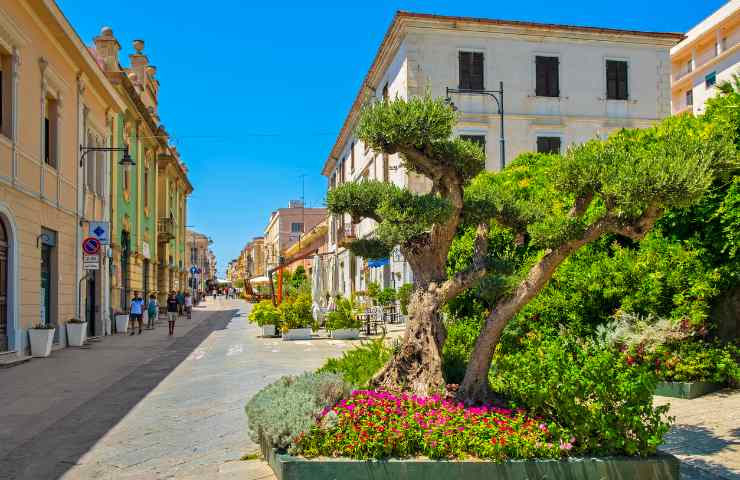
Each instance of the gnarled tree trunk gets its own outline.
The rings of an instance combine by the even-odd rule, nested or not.
[[[399,350],[371,381],[371,387],[385,390],[410,392],[419,395],[428,395],[444,391],[446,386],[442,368],[442,350],[446,336],[446,331],[439,312],[440,303],[435,294],[419,289],[414,293],[409,306],[410,317]]]

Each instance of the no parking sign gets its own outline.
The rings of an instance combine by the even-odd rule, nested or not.
[[[82,242],[82,249],[85,254],[90,255],[94,255],[98,254],[100,250],[101,242],[97,238],[93,237],[86,237]]]

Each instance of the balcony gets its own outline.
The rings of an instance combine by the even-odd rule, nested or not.
[[[175,238],[175,223],[173,218],[168,217],[158,219],[157,233],[158,243],[166,243]]]
[[[337,244],[341,246],[346,246],[352,242],[356,239],[356,232],[355,225],[351,223],[346,223],[338,225],[337,230]]]

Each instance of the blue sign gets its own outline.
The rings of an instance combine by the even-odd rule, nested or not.
[[[190,271],[191,274],[195,274],[198,273],[198,268],[194,266],[191,266]]]
[[[90,221],[88,227],[89,235],[93,237],[98,239],[102,245],[106,245],[110,244],[110,223],[103,221]]]
[[[376,259],[368,260],[368,267],[373,268],[379,268],[389,264],[389,258],[384,258],[380,259]]]

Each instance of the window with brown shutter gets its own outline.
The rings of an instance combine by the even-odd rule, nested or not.
[[[606,77],[607,99],[614,100],[626,100],[629,98],[628,93],[628,66],[626,61],[610,60],[606,60]]]
[[[536,96],[545,97],[559,97],[559,61],[558,57],[536,56]]]
[[[561,138],[552,136],[537,136],[537,152],[541,153],[560,154],[561,148]]]
[[[459,88],[466,90],[484,90],[484,75],[483,71],[484,65],[484,58],[482,52],[459,52]]]
[[[350,173],[354,172],[355,164],[355,146],[354,142],[352,142],[350,148]]]

